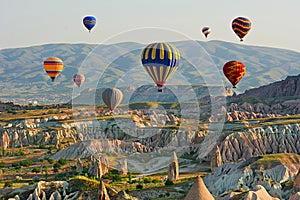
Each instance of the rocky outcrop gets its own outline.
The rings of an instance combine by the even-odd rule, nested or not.
[[[272,118],[280,116],[292,115],[299,114],[300,112],[300,101],[294,101],[290,100],[292,101],[288,101],[272,105],[271,106],[266,104],[260,103],[256,103],[252,104],[245,102],[240,105],[236,103],[231,103],[227,108],[226,121],[244,120],[248,119],[267,118]]]
[[[88,174],[91,176],[93,176],[100,179],[103,175],[107,173],[109,169],[109,164],[107,159],[105,155],[97,155],[97,159],[95,156],[90,156],[91,164],[88,170]]]
[[[263,186],[259,185],[258,185],[254,187],[253,191],[249,191],[247,194],[243,199],[246,200],[280,200],[279,198],[275,198],[270,195]]]
[[[100,181],[100,183],[98,191],[98,200],[110,200],[110,198],[107,192],[105,185],[103,181]]]
[[[289,200],[293,200],[300,199],[300,170],[299,170],[295,178],[292,190],[290,196]]]
[[[138,200],[138,198],[131,196],[124,191],[125,190],[121,190],[120,192],[112,197],[111,200]]]
[[[52,193],[49,199],[50,200],[62,200],[62,197],[60,193],[56,190],[54,193]]]
[[[177,180],[179,177],[179,166],[177,157],[176,152],[173,152],[173,159],[170,165],[169,164],[168,176],[168,180],[173,181]]]
[[[66,127],[57,120],[61,119],[55,116],[50,116],[52,117],[47,117],[43,118],[15,120],[10,123],[1,126],[0,133],[0,148],[10,148],[26,146],[37,144],[56,145],[61,141],[65,139],[69,139],[73,141],[73,143],[79,140],[79,136],[75,129],[71,127]]]
[[[213,171],[217,168],[223,164],[223,163],[219,147],[218,148],[218,144],[212,152],[211,159],[211,170]]]
[[[94,155],[100,154],[104,152],[117,153],[115,154],[129,153],[146,152],[150,151],[149,148],[137,142],[127,142],[115,139],[110,139],[112,140],[105,139],[107,140],[88,140],[80,142],[78,142],[70,146],[63,149],[52,156],[51,158],[58,160],[61,158],[68,159],[83,158],[87,158]]]
[[[10,139],[8,133],[5,131],[0,129],[0,146],[2,151],[7,149],[8,148],[10,143]]]
[[[215,199],[209,191],[205,185],[201,177],[199,175],[195,181],[184,199],[185,200],[213,200]]]
[[[33,185],[25,185],[20,188],[8,190],[6,189],[0,189],[0,198],[3,199],[8,199],[7,197],[9,197],[13,196],[13,198],[9,198],[9,199],[14,200],[67,200],[90,199],[97,199],[97,196],[93,191],[88,193],[87,195],[85,191],[82,191],[82,188],[78,188],[82,185],[77,185],[77,187],[72,189],[69,188],[70,184],[69,182],[65,181],[59,181],[47,182],[41,181]],[[72,190],[76,189],[76,191]]]
[[[245,161],[241,161],[235,164],[233,163],[225,163],[210,174],[205,177],[204,181],[209,190],[215,195],[218,196],[226,192],[238,190],[253,190],[256,185],[262,185],[268,192],[272,196],[281,199],[288,199],[289,193],[283,190],[281,183],[293,180],[295,176],[298,172],[300,165],[300,156],[293,154],[278,154],[276,155],[272,155],[266,158],[262,157],[254,157],[250,159]]]
[[[244,94],[239,95],[234,98],[238,98],[250,97],[269,98],[284,97],[291,96],[300,96],[300,75],[296,76],[289,76],[284,80],[272,83],[268,85],[262,86],[258,88],[247,90],[246,90]]]
[[[84,164],[83,163],[79,157],[77,160],[76,158],[76,171],[80,173],[83,171]]]
[[[123,159],[125,160],[121,160],[120,163],[120,168],[119,172],[120,174],[125,176],[126,175],[128,174],[128,170],[127,159]]]
[[[246,129],[242,132],[233,132],[227,135],[224,140],[220,142],[219,146],[223,162],[229,162],[236,161],[242,158],[247,159],[256,156],[268,154],[285,153],[300,153],[300,124],[287,124],[285,125],[278,125],[259,127],[254,128]]]

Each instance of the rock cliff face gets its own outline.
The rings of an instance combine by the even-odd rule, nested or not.
[[[235,98],[242,98],[252,96],[250,97],[269,98],[283,97],[290,96],[300,96],[300,75],[296,76],[289,76],[284,80],[269,84],[269,85],[262,86],[258,88],[247,90],[246,90],[244,94],[236,96]]]
[[[290,100],[292,101],[287,101],[271,105],[266,104],[262,103],[255,103],[253,104],[245,102],[240,105],[236,103],[231,103],[227,108],[226,121],[243,120],[261,118],[270,118],[280,116],[299,114],[300,112],[300,101],[296,101],[295,99],[294,101]]]
[[[254,157],[250,159],[245,161],[241,161],[235,164],[233,163],[226,163],[218,168],[213,172],[204,178],[204,181],[210,192],[215,195],[218,196],[225,192],[239,190],[254,190],[256,185],[262,185],[268,192],[272,196],[281,199],[288,199],[290,194],[290,190],[283,189],[282,183],[287,182],[294,179],[300,167],[300,157],[295,154],[279,154],[274,156],[270,155],[269,157]]]
[[[246,129],[242,132],[233,132],[230,134],[228,134],[224,140],[220,142],[219,146],[223,162],[229,162],[236,161],[242,158],[248,159],[254,156],[269,154],[284,153],[300,153],[300,124],[288,124],[286,125],[278,125],[261,127]]]
[[[127,142],[115,139],[110,139],[112,140],[106,139],[108,140],[87,140],[80,142],[74,144],[70,146],[63,149],[51,157],[58,160],[58,159],[62,158],[66,159],[87,158],[91,156],[101,154],[104,152],[108,152],[118,154],[127,153],[148,152],[149,148],[139,143],[135,142]]]
[[[55,116],[50,117],[41,118],[33,119],[29,119],[15,120],[10,123],[3,125],[0,129],[0,148],[6,148],[19,147],[37,144],[49,144],[56,145],[64,139],[68,139],[74,142],[78,141],[80,139],[75,129],[69,127],[65,128],[64,125],[59,122],[59,118]]]

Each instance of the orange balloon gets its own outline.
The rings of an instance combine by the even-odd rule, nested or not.
[[[245,65],[241,62],[237,61],[230,61],[226,63],[223,68],[223,72],[224,74],[231,83],[233,86],[233,88],[236,88],[236,86],[238,83],[243,77],[245,75],[246,69]]]

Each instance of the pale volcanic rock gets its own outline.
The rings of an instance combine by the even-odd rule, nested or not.
[[[103,175],[107,173],[109,169],[109,164],[107,159],[105,155],[98,155],[97,157],[93,156],[92,155],[90,159],[91,161],[91,165],[89,166],[88,173],[91,176],[95,176],[95,177],[100,179]]]
[[[219,147],[217,146],[216,146],[213,151],[212,155],[211,156],[211,170],[213,171],[217,168],[223,164],[223,163]]]
[[[220,142],[219,146],[223,162],[229,162],[236,161],[242,158],[248,159],[254,156],[256,156],[273,153],[300,153],[300,129],[300,124],[290,124],[288,125],[281,125],[261,127],[253,128],[249,129],[242,132],[233,132],[227,135],[224,140]]]
[[[131,196],[128,194],[123,190],[122,190],[119,192],[110,199],[113,200],[138,200],[138,198]]]
[[[259,157],[254,157],[250,159],[245,161],[241,161],[235,164],[233,163],[225,163],[204,178],[204,181],[210,191],[215,195],[219,195],[225,193],[223,192],[232,191],[243,188],[245,190],[249,190],[253,189],[257,185],[262,185],[268,192],[271,196],[276,197],[280,199],[286,199],[286,194],[283,190],[281,184],[285,182],[289,181],[293,179],[297,173],[300,166],[300,162],[298,162],[296,154],[290,154],[285,156],[282,161],[278,161],[267,164],[258,168],[255,164],[257,160],[262,159]],[[256,167],[251,166],[253,162]]]
[[[128,170],[127,159],[124,159],[118,163],[120,163],[120,168],[119,173],[122,175],[127,175],[128,174]]]
[[[292,190],[290,195],[290,199],[288,200],[298,200],[298,196],[300,200],[300,170],[299,170],[296,176],[295,177],[295,178]]]
[[[184,200],[213,200],[215,199],[209,191],[203,181],[201,177],[199,175],[188,192]]]
[[[55,193],[52,193],[49,199],[50,200],[62,200],[61,194],[57,191],[53,192]]]
[[[170,165],[169,164],[168,176],[168,180],[173,181],[177,180],[179,177],[179,166],[177,156],[175,152],[173,152],[173,159]]]
[[[78,142],[74,144],[63,149],[52,156],[51,158],[58,160],[61,158],[68,159],[83,158],[87,158],[93,155],[95,155],[99,154],[103,152],[120,153],[130,153],[143,152],[147,152],[148,147],[145,146],[140,143],[136,142],[127,142],[115,139],[108,140],[106,139],[104,140],[87,140],[82,142]]]
[[[245,196],[244,200],[280,200],[279,198],[275,198],[270,195],[263,186],[259,185],[257,185],[254,189],[253,191],[249,191],[247,195]]]
[[[107,192],[105,185],[105,184],[101,179],[98,191],[98,200],[110,200],[110,198]]]
[[[3,130],[1,130],[0,133],[0,148],[4,150],[6,150],[9,146],[10,142],[10,138],[7,132]]]

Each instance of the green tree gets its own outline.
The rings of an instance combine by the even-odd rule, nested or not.
[[[141,190],[139,189],[143,189],[143,185],[139,184],[137,184],[136,187],[136,189]]]
[[[13,183],[11,181],[7,181],[6,183],[5,181],[4,188],[10,187],[13,187]]]
[[[32,172],[35,173],[40,173],[41,171],[41,169],[36,167],[32,169]]]
[[[174,182],[170,180],[166,180],[165,185],[165,186],[174,185]]]

